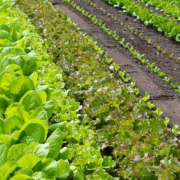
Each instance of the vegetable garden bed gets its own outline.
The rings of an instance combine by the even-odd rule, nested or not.
[[[52,56],[47,53],[47,49],[42,40],[28,19],[26,15],[21,12],[19,8],[14,5],[13,1],[0,1],[0,49],[1,61],[0,86],[1,90],[0,101],[0,153],[0,179],[5,180],[9,179],[16,180],[24,180],[37,179],[41,180],[66,179],[94,179],[96,178],[115,179],[106,173],[106,169],[110,169],[115,166],[115,161],[109,156],[102,156],[100,152],[100,148],[95,139],[95,132],[81,124],[79,120],[79,116],[78,111],[82,108],[77,102],[68,95],[68,90],[64,89],[64,82],[62,78],[62,72],[52,61]]]
[[[147,94],[143,97],[137,97],[139,90],[134,87],[134,82],[130,82],[130,76],[124,72],[108,57],[107,53],[100,49],[92,39],[86,34],[82,33],[72,21],[61,12],[56,10],[48,2],[28,0],[24,1],[18,0],[18,3],[25,13],[27,13],[37,28],[39,33],[44,40],[50,54],[54,56],[54,61],[60,66],[63,71],[63,76],[66,83],[66,88],[70,90],[69,94],[82,104],[80,120],[82,124],[89,128],[94,130],[96,139],[100,147],[102,156],[111,156],[116,162],[116,166],[107,170],[111,175],[126,179],[138,178],[141,179],[155,179],[168,177],[170,179],[179,179],[179,141],[176,136],[178,132],[176,125],[171,129],[167,127],[168,119],[164,120],[161,116],[161,110],[155,109],[153,104],[148,101],[149,95]],[[171,159],[171,164],[166,163]],[[99,177],[101,179],[107,179],[104,177]],[[94,180],[98,177],[94,176]],[[32,5],[30,8],[28,4]],[[85,14],[87,12],[81,11]]]
[[[0,180],[10,179],[15,180],[44,180],[63,179],[92,180],[131,179],[180,179],[180,143],[178,137],[179,131],[176,125],[169,127],[169,119],[162,117],[162,111],[149,101],[149,93],[140,96],[140,90],[136,87],[136,83],[132,81],[130,75],[121,69],[118,64],[114,63],[105,51],[101,49],[91,37],[82,31],[62,12],[53,7],[48,1],[40,0],[17,0],[15,4],[13,0],[1,0],[0,5],[0,68],[0,140]],[[86,11],[72,2],[66,1],[101,27],[115,39],[119,37],[94,16],[90,16]],[[122,45],[133,51],[135,49],[122,40],[118,39]],[[178,85],[174,88],[178,90]]]

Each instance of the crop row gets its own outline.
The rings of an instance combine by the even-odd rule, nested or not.
[[[167,127],[168,121],[167,117],[164,122],[161,116],[162,112],[158,109],[154,109],[154,104],[148,101],[149,96],[147,93],[144,97],[138,98],[134,95],[134,89],[121,81],[118,74],[119,68],[108,58],[106,53],[98,47],[94,41],[87,35],[79,30],[75,24],[61,12],[56,11],[52,6],[41,0],[37,2],[33,0],[17,0],[23,10],[32,18],[32,22],[36,25],[38,31],[43,38],[50,53],[54,54],[54,59],[61,67],[64,73],[63,76],[66,82],[66,88],[71,89],[70,94],[78,100],[82,104],[81,115],[81,122],[89,128],[93,128],[96,134],[96,138],[101,148],[101,152],[105,155],[112,155],[118,165],[110,172],[124,179],[157,179],[159,178],[178,179],[179,175],[178,171],[179,161],[179,141],[176,137],[178,130],[175,125],[172,130]]]
[[[149,25],[153,27],[158,31],[163,33],[166,37],[171,38],[177,41],[178,42],[180,42],[180,25],[175,22],[175,21],[168,19],[168,17],[163,17],[165,16],[158,15],[152,11],[140,5],[136,2],[129,0],[105,0],[105,1],[114,6],[119,8],[124,9],[124,12],[128,13],[140,20],[146,25]]]
[[[178,7],[180,8],[180,0],[161,0],[163,1],[169,4],[171,5],[169,6],[173,6]]]
[[[173,5],[178,6],[176,7],[180,7],[180,0],[165,0],[163,1],[169,2]]]
[[[175,83],[171,82],[171,77],[169,77],[156,66],[155,62],[152,62],[152,63],[137,51],[135,49],[129,42],[126,42],[126,40],[124,38],[120,39],[117,33],[114,31],[106,27],[105,23],[98,19],[94,15],[90,14],[83,9],[78,6],[71,4],[80,12],[85,16],[89,18],[93,23],[97,25],[106,33],[114,39],[123,47],[126,49],[128,49],[131,54],[139,61],[144,65],[148,65],[147,66],[149,69],[160,77],[163,78],[163,81],[170,85],[172,88],[176,89],[176,92],[180,93],[180,83],[178,82]],[[89,0],[83,0],[89,3],[89,5],[93,6],[94,7],[98,10],[96,4],[92,3],[91,4]],[[107,14],[107,16],[111,16],[113,20],[117,18],[110,14]],[[104,9],[101,10],[104,12]],[[122,23],[121,24],[122,26]]]
[[[169,50],[162,48],[158,43],[153,41],[153,40],[148,37],[147,37],[141,32],[133,27],[128,25],[124,22],[119,19],[118,17],[113,15],[103,8],[98,6],[98,5],[90,0],[83,0],[86,2],[90,5],[92,6],[98,11],[104,14],[112,19],[112,21],[117,22],[118,24],[124,28],[125,28],[142,40],[148,45],[150,45],[154,47],[159,53],[161,53],[166,56],[170,59],[176,62],[180,62],[180,58],[178,58],[174,57],[174,53],[170,52],[169,51]]]
[[[38,35],[35,29],[30,23],[26,16],[20,10],[17,6],[14,6],[14,1],[9,0],[0,2],[0,153],[0,180],[6,180],[10,179],[15,180],[35,180],[75,179],[79,180],[84,179],[117,179],[110,176],[106,171],[115,166],[115,163],[110,156],[101,157],[100,148],[95,139],[95,132],[80,123],[78,111],[82,108],[77,101],[71,98],[67,90],[63,89],[65,85],[62,78],[62,71],[52,61],[53,57],[48,54],[45,46],[42,40]]]
[[[136,0],[139,2],[146,3],[147,6],[151,6],[156,8],[158,10],[172,17],[178,19],[176,20],[180,20],[180,8],[171,4],[171,3],[166,1],[160,0]]]
[[[159,67],[156,66],[155,62],[151,62],[147,59],[140,53],[128,42],[126,42],[125,38],[122,38],[120,39],[119,35],[114,31],[106,27],[105,23],[101,20],[98,19],[95,15],[91,14],[90,14],[86,11],[74,3],[72,3],[74,2],[69,0],[65,0],[63,1],[67,2],[78,11],[91,20],[93,24],[97,25],[106,33],[119,43],[122,47],[126,49],[139,61],[144,65],[147,65],[147,69],[148,68],[153,72],[163,79],[163,81],[170,85],[172,85],[170,86],[176,90],[176,92],[180,93],[180,83],[178,82],[174,83],[173,81],[172,83],[172,78],[170,77],[165,73],[161,71]]]

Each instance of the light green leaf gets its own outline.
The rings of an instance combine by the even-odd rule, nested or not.
[[[38,91],[38,93],[43,103],[46,102],[47,98],[46,92],[44,91]]]
[[[47,159],[42,160],[42,172],[44,172],[45,173],[47,178],[52,179],[56,178],[57,170],[57,162],[54,160],[49,158]]]
[[[51,92],[48,86],[49,85],[42,85],[44,86],[39,86],[37,87],[37,91],[45,91],[47,96],[47,100],[51,99],[50,98]]]
[[[32,177],[34,178],[32,179],[39,180],[50,180],[49,177],[47,177],[46,173],[42,172],[35,172]],[[51,180],[56,180],[56,178],[51,178]]]
[[[50,134],[54,132],[57,128],[60,128],[62,132],[66,127],[67,122],[66,124],[66,122],[61,122],[59,123],[52,124],[48,126],[48,131]]]
[[[33,152],[35,154],[42,158],[46,158],[49,152],[49,144],[45,143],[47,144],[38,144],[35,148]]]
[[[10,64],[12,65],[8,65],[5,69],[5,71],[8,71],[16,75],[17,76],[23,76],[23,72],[20,66],[16,64]]]
[[[17,40],[14,44],[14,48],[17,48],[23,50],[26,48],[27,41],[27,37],[25,36],[21,39]]]
[[[21,169],[17,171],[16,170],[16,175],[21,175],[22,174],[27,175],[31,177],[32,177],[33,173],[32,169]]]
[[[17,161],[21,158],[22,158],[24,154],[28,152],[28,146],[25,144],[14,144],[16,145],[11,146],[9,150],[8,151],[7,160],[10,161]]]
[[[6,110],[6,109],[10,103],[10,100],[4,95],[0,95],[0,113],[4,113]]]
[[[180,34],[177,34],[175,38],[177,42],[180,42]]]
[[[13,42],[7,39],[0,39],[0,47],[2,47],[13,46]]]
[[[60,160],[59,162],[58,160],[58,165],[57,178],[63,179],[67,179],[70,173],[70,169],[69,162],[64,160]]]
[[[173,125],[172,130],[172,132],[176,135],[180,134],[179,127],[178,125]]]
[[[1,118],[0,121],[0,134],[4,134],[4,122]]]
[[[98,170],[91,175],[87,175],[86,178],[88,180],[114,180],[112,179],[116,180],[114,179],[118,180],[120,178],[111,178],[113,177],[109,175],[105,170],[101,169],[102,170]]]
[[[37,59],[33,57],[29,57],[25,60],[22,70],[23,68],[24,75],[28,76],[34,72],[35,71],[37,71],[37,64],[36,63]]]
[[[38,72],[33,72],[29,77],[33,82],[35,88],[36,88],[38,79]]]
[[[24,120],[23,119],[16,115],[11,115],[13,116],[10,116],[6,119],[4,121],[4,129],[6,134],[11,134],[15,131],[20,129],[24,123]]]
[[[6,118],[15,114],[23,119],[25,120],[23,121],[27,121],[29,118],[29,113],[25,111],[24,106],[22,104],[18,103],[14,103],[12,104],[6,108],[5,114]]]
[[[147,93],[145,93],[144,97],[142,99],[145,103],[150,97],[151,96]]]
[[[36,91],[30,90],[32,91],[29,91],[21,98],[20,103],[23,104],[26,111],[30,111],[35,109],[41,106],[42,106],[42,100],[38,93]]]
[[[5,69],[8,65],[15,64],[19,65],[22,69],[23,68],[24,60],[21,56],[11,56],[5,55],[7,56],[4,56],[1,62],[1,65],[2,69]]]
[[[1,51],[1,55],[2,57],[6,55],[21,55],[25,54],[25,52],[18,48],[12,47],[7,47],[3,48],[3,50]]]
[[[20,159],[19,159],[17,163],[21,168],[26,169],[31,169],[41,160],[38,156],[34,154],[29,153],[25,155]]]
[[[11,37],[8,31],[4,30],[0,30],[0,39],[10,39],[11,41]]]
[[[0,87],[5,91],[9,91],[9,89],[12,83],[16,76],[15,75],[15,74],[8,72],[4,72],[0,74]]]
[[[73,179],[80,180],[85,180],[85,177],[83,171],[81,169],[74,166],[71,166],[70,169],[73,174]]]
[[[5,163],[7,159],[7,155],[9,146],[6,144],[0,144],[0,166],[1,166]]]
[[[41,107],[39,107],[35,109],[30,116],[30,119],[37,119],[42,120],[48,127],[48,119],[49,119],[47,115],[47,112]]]
[[[103,159],[103,164],[104,168],[111,168],[115,166],[116,164],[116,163],[114,160],[113,161],[111,156],[104,156]]]
[[[21,38],[22,32],[20,28],[20,25],[17,23],[12,23],[14,24],[10,24],[10,29],[11,29],[10,33],[14,41],[16,41],[20,39]]]
[[[33,178],[27,175],[23,174],[18,174],[20,175],[16,175],[12,178],[9,180],[33,180]]]
[[[19,97],[22,97],[27,91],[32,90],[34,89],[34,85],[32,81],[29,77],[24,76],[20,76],[16,78],[15,78],[12,83],[10,87],[10,93]]]
[[[63,133],[61,129],[59,128],[57,128],[50,136],[47,140],[46,143],[49,143],[50,149],[48,156],[50,158],[56,159],[55,158],[57,157],[62,145],[63,139]]]
[[[11,136],[10,135],[0,134],[0,144],[8,144],[11,140]]]
[[[13,171],[14,173],[14,171],[17,167],[17,163],[13,161],[9,161],[5,163],[0,169],[0,179],[2,180],[6,180]]]
[[[10,29],[8,25],[6,24],[0,24],[0,30],[4,30],[8,32],[10,32]]]
[[[65,147],[63,147],[60,151],[57,159],[59,159],[68,160],[69,158],[70,151],[69,153],[69,148]]]
[[[30,120],[26,122],[23,126],[20,131],[16,132],[14,136],[14,139],[20,141],[20,142],[31,143],[33,141],[40,143],[44,143],[44,142],[46,139],[48,131],[46,124],[43,121],[39,120]]]
[[[44,105],[43,108],[43,110],[44,108],[47,113],[48,119],[51,118],[52,114],[54,113],[55,107],[55,102],[53,100],[49,100],[51,101],[47,101]]]

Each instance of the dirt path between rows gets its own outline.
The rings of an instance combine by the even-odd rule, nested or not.
[[[72,18],[73,21],[79,26],[81,30],[92,36],[95,41],[97,41],[100,47],[108,52],[110,57],[117,63],[119,64],[122,69],[126,71],[130,74],[132,79],[136,81],[137,86],[141,91],[142,93],[147,92],[151,95],[151,99],[157,104],[157,107],[161,108],[164,112],[163,116],[168,116],[171,120],[171,122],[180,125],[180,100],[179,96],[175,92],[175,91],[168,86],[158,77],[152,73],[144,66],[143,67],[123,48],[114,40],[108,36],[101,30],[96,26],[91,23],[88,19],[84,17],[74,9],[62,0],[56,0],[55,5],[62,10],[66,12],[67,16]]]

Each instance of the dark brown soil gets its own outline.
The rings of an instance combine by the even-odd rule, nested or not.
[[[151,97],[158,106],[163,109],[165,116],[169,116],[172,122],[180,125],[180,102],[179,95],[168,85],[162,81],[162,79],[150,71],[146,66],[142,65],[125,49],[120,46],[117,41],[114,40],[106,34],[95,25],[89,20],[70,6],[62,0],[55,0],[54,2],[58,7],[66,12],[68,16],[70,16],[74,22],[76,22],[81,29],[85,32],[93,37],[93,39],[97,41],[100,47],[108,52],[110,56],[116,63],[120,64],[120,67],[130,73],[132,79],[136,81],[137,85],[142,92],[148,92],[151,96]],[[173,78],[174,82],[180,82],[180,63],[176,63],[164,55],[156,52],[156,49],[146,43],[126,29],[122,28],[118,23],[114,23],[111,18],[99,12],[91,6],[87,4],[84,0],[74,0],[74,2],[83,8],[88,12],[92,14],[96,15],[96,17],[104,21],[107,27],[117,32],[120,37],[124,38],[134,46],[140,53],[146,55],[144,56],[152,62],[155,61],[158,66],[162,71],[166,73]],[[94,2],[100,7],[105,9],[109,12],[116,16],[122,21],[133,27],[137,28],[141,31],[147,36],[160,44],[163,48],[167,48],[172,52],[178,57],[180,56],[179,45],[175,42],[171,40],[167,39],[162,35],[156,32],[152,29],[145,26],[145,25],[138,21],[135,22],[133,17],[131,17],[108,5],[104,2],[100,0],[91,0]]]

